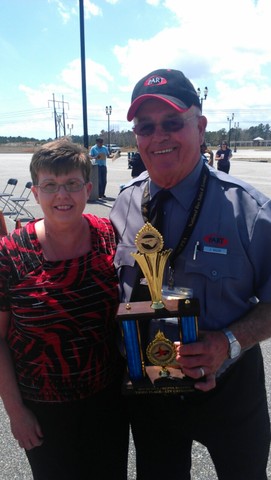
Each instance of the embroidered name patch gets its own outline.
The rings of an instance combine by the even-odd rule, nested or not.
[[[208,253],[227,254],[227,250],[226,246],[228,245],[228,239],[217,234],[209,234],[204,237],[204,242],[205,244],[203,248],[203,251]]]

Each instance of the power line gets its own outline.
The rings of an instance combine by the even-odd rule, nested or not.
[[[2,112],[0,115],[0,119],[6,118],[5,119],[11,118],[11,119],[19,117],[28,117],[29,115],[33,116],[39,114],[47,113],[47,109],[45,108],[35,108],[37,109],[26,110],[11,112],[12,111],[6,112]]]

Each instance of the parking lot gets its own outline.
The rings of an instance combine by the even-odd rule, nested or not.
[[[235,154],[231,163],[231,174],[252,184],[271,198],[271,151],[240,151]],[[32,480],[32,476],[23,451],[18,447],[9,430],[9,422],[2,405],[0,401],[0,480]],[[127,168],[128,164],[127,155],[122,154],[120,158],[113,162],[108,158],[108,183],[106,191],[106,199],[93,201],[87,204],[86,211],[101,216],[108,216],[114,201],[119,192],[120,186],[131,180],[131,171]],[[32,155],[26,154],[0,154],[1,177],[0,186],[1,191],[9,177],[18,177],[17,195],[19,195],[25,184],[30,179],[29,172],[29,163]],[[192,480],[213,480],[217,479],[212,463],[205,448],[196,443],[193,449],[193,457]],[[266,374],[266,384],[269,404],[271,413],[271,399],[270,395],[271,377],[271,340],[262,343],[265,362]],[[136,479],[133,444],[131,443],[129,459],[129,480]],[[36,218],[41,216],[40,208],[35,204],[34,197],[31,195],[28,207]],[[268,469],[269,480],[271,480],[271,460],[270,458]],[[8,220],[10,229],[14,223]],[[159,460],[159,455],[163,453],[162,449],[157,454]]]

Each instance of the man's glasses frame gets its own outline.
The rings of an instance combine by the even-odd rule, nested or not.
[[[198,118],[200,117],[194,114],[188,117],[181,117],[179,116],[166,119],[160,123],[155,123],[151,121],[145,120],[147,121],[140,121],[134,125],[133,130],[136,135],[145,137],[153,135],[155,131],[158,126],[162,128],[164,132],[168,133],[172,133],[177,132],[181,130],[185,127],[186,123],[193,118]]]
[[[81,191],[86,184],[86,183],[81,180],[77,179],[70,179],[70,180],[63,184],[58,183],[54,181],[46,180],[39,184],[34,186],[38,187],[44,193],[57,193],[60,189],[60,187],[64,187],[64,188],[67,192],[72,193]]]

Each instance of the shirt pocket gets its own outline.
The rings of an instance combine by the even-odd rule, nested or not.
[[[187,260],[185,266],[185,273],[190,274],[202,275],[212,282],[218,282],[224,279],[229,278],[239,278],[242,266],[242,258],[239,256],[231,254],[232,255],[226,254],[227,255],[219,254],[202,252],[198,251],[196,260]]]
[[[185,264],[185,275],[191,276],[189,285],[192,285],[194,295],[200,299],[201,309],[201,314],[206,317],[222,318],[230,314],[229,308],[231,301],[237,306],[242,301],[241,297],[245,297],[244,286],[247,282],[246,277],[247,272],[244,271],[244,259],[240,256],[232,254],[226,254],[226,255],[202,252],[198,251],[196,260],[187,260]],[[245,285],[245,290],[250,286]]]

